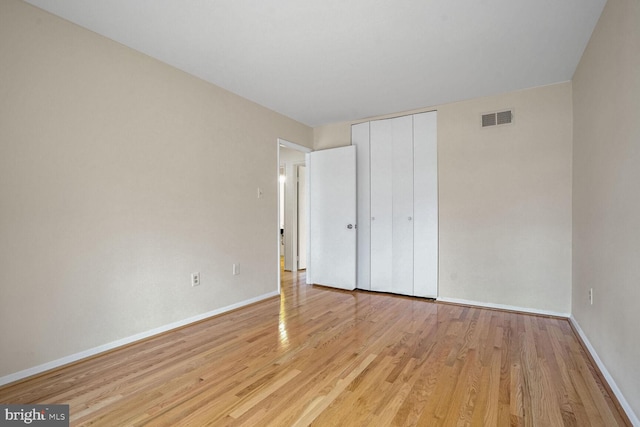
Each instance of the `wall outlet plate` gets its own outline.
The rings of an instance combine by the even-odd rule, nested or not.
[[[198,272],[196,272],[191,274],[191,283],[192,287],[194,287],[200,285],[200,273]]]

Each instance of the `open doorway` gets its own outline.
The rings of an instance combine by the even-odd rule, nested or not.
[[[306,204],[307,196],[306,173],[306,155],[312,149],[278,138],[278,266],[278,285],[280,290],[281,271],[294,272],[306,269],[307,251],[307,221]]]

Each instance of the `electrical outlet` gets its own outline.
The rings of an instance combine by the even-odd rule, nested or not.
[[[590,305],[593,305],[593,288],[590,288],[589,293],[589,297]]]
[[[198,272],[191,274],[191,283],[192,287],[194,287],[200,285],[200,273]]]
[[[233,275],[239,275],[240,273],[240,265],[238,262],[237,264],[233,264]]]

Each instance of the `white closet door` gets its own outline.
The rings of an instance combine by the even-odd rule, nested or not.
[[[352,139],[360,152],[359,163],[358,203],[360,228],[358,248],[358,257],[360,281],[358,287],[378,291],[437,298],[438,268],[438,199],[437,176],[437,112],[430,112],[360,124],[352,127]]]
[[[392,280],[389,292],[407,295],[413,295],[414,272],[413,268],[414,260],[413,246],[414,242],[413,225],[413,190],[414,186],[413,141],[413,116],[405,116],[391,119],[393,137],[392,144],[393,154],[391,159],[392,167]]]
[[[415,182],[414,193],[414,293],[417,296],[437,298],[438,270],[438,194],[437,171],[437,111],[419,114],[414,115],[414,178]]]
[[[393,186],[392,181],[393,131],[392,120],[378,120],[370,122],[370,182],[371,188],[370,195],[371,223],[370,245],[371,249],[370,264],[371,279],[370,280],[371,290],[389,292],[393,292],[392,286],[393,280],[392,273],[393,269],[392,246],[393,241],[392,226],[392,216]]]
[[[371,290],[409,295],[413,295],[413,128],[411,116],[370,122],[370,153],[371,235],[370,239],[371,251],[370,265],[371,277]]]
[[[371,290],[370,277],[370,272],[371,266],[370,259],[371,255],[370,246],[370,225],[371,221],[370,198],[370,170],[369,166],[370,148],[370,123],[366,122],[360,124],[352,125],[351,131],[352,144],[357,147],[357,164],[356,166],[357,176],[357,274],[356,287],[360,289]]]

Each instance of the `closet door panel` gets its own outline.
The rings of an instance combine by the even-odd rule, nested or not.
[[[393,139],[392,144],[393,154],[391,159],[392,165],[392,269],[392,286],[388,291],[406,295],[413,295],[413,245],[414,241],[413,226],[413,122],[412,115],[392,119],[392,125]]]
[[[370,224],[371,220],[370,199],[370,122],[361,123],[352,126],[351,131],[352,144],[356,146],[357,162],[356,168],[357,174],[357,274],[356,287],[360,289],[370,290],[370,272],[371,266],[370,259],[371,255],[370,238]]]
[[[370,245],[371,249],[370,266],[371,277],[370,282],[372,291],[388,291],[393,282],[392,277],[392,203],[393,197],[392,172],[392,161],[393,149],[392,144],[393,130],[391,120],[379,120],[370,122],[370,213],[371,217],[370,226]]]
[[[437,297],[438,272],[438,194],[437,171],[437,112],[420,113],[414,116],[414,221],[414,295],[424,297]]]

